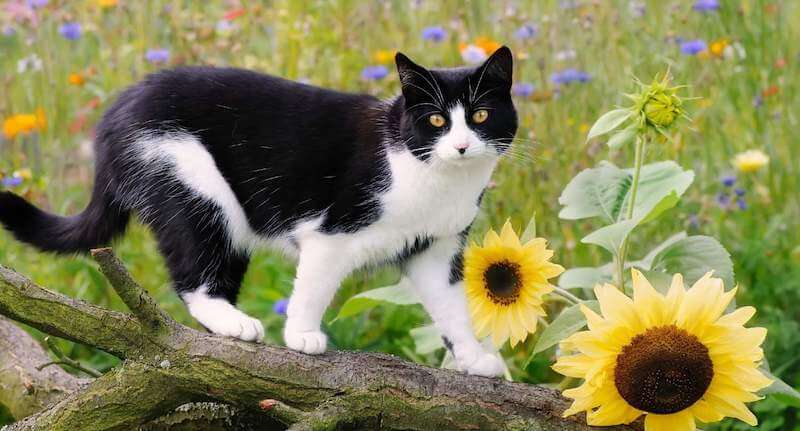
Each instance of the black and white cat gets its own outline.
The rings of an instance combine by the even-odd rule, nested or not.
[[[511,99],[512,53],[503,46],[478,67],[434,70],[423,68],[401,54],[395,56],[403,94],[386,102],[367,95],[342,93],[243,70],[206,67],[179,68],[155,73],[123,92],[101,120],[96,135],[96,180],[89,206],[80,214],[65,218],[44,212],[11,192],[0,192],[0,222],[20,240],[51,252],[83,252],[106,243],[124,231],[132,211],[153,229],[177,290],[194,318],[212,332],[255,342],[263,337],[263,324],[233,306],[253,248],[271,245],[299,259],[284,332],[287,347],[314,355],[326,350],[326,335],[320,331],[320,321],[341,281],[356,268],[385,263],[399,263],[449,345],[460,368],[475,375],[499,375],[504,366],[496,354],[484,350],[473,334],[462,284],[462,250],[467,232],[478,211],[481,197],[499,157],[511,144],[517,128],[517,115]]]

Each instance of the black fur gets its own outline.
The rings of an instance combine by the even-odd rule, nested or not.
[[[197,196],[177,182],[170,170],[156,170],[131,154],[142,150],[143,137],[178,133],[193,135],[205,146],[240,203],[254,232],[271,237],[287,232],[300,219],[325,213],[321,230],[328,233],[353,232],[376,221],[382,213],[378,197],[392,182],[386,163],[387,147],[406,146],[423,161],[442,130],[432,130],[425,118],[435,111],[447,116],[447,107],[460,101],[466,109],[491,109],[493,119],[475,129],[502,152],[510,143],[518,125],[509,90],[511,83],[511,52],[504,46],[479,67],[428,71],[399,53],[396,60],[404,94],[386,103],[371,96],[324,89],[250,71],[229,68],[189,67],[158,72],[122,92],[98,124],[96,140],[96,181],[90,203],[83,213],[68,218],[45,213],[10,192],[0,192],[0,222],[20,240],[49,252],[82,252],[107,243],[123,232],[132,211],[154,230],[178,291],[191,290],[203,283],[210,284],[210,293],[234,300],[248,264],[248,256],[234,249],[215,203]],[[428,247],[433,239],[422,236],[398,255],[400,261]],[[454,272],[460,272],[460,259],[454,259]]]

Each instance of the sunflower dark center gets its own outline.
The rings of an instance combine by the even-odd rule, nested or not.
[[[518,264],[503,260],[490,265],[484,272],[484,280],[487,287],[489,296],[492,301],[498,304],[507,305],[515,302],[519,295],[522,285],[522,280],[520,272],[520,268]]]
[[[669,414],[678,412],[691,406],[704,395],[714,375],[712,362],[707,348],[696,337],[677,327],[671,325],[652,328],[633,338],[617,357],[615,371],[615,384],[620,394],[631,406],[646,412],[658,414]]]

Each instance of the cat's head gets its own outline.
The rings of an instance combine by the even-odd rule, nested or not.
[[[511,145],[518,126],[517,117],[511,96],[513,60],[510,49],[504,46],[494,52],[481,66],[450,69],[427,69],[415,63],[401,53],[397,53],[395,59],[401,83],[404,107],[400,128],[404,143],[417,158],[424,161],[435,159],[455,163],[498,157]]]

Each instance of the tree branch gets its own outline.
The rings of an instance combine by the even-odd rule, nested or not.
[[[582,418],[562,418],[561,414],[569,403],[555,391],[548,388],[474,376],[416,365],[384,354],[344,352],[330,352],[315,357],[278,347],[254,344],[193,330],[168,319],[157,318],[162,329],[155,332],[150,329],[154,316],[163,314],[144,291],[132,282],[121,264],[113,267],[120,277],[112,284],[127,295],[125,301],[146,324],[129,315],[110,311],[45,290],[7,268],[0,266],[0,313],[29,324],[45,332],[100,348],[127,360],[121,366],[31,419],[34,427],[24,424],[16,425],[11,429],[70,429],[79,423],[82,430],[108,429],[100,426],[132,426],[146,422],[187,402],[209,400],[228,404],[244,411],[264,412],[263,400],[281,400],[265,412],[296,429],[329,429],[340,427],[351,429],[491,429],[590,430]],[[635,425],[608,428],[620,430],[642,429]]]

